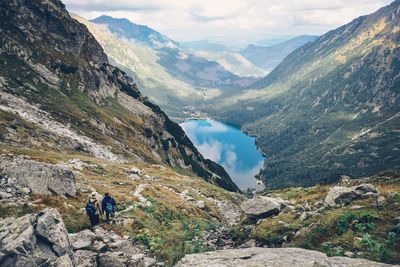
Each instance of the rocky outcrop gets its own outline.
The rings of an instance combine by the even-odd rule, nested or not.
[[[330,189],[325,199],[325,203],[332,206],[343,204],[350,204],[353,200],[379,196],[379,192],[373,185],[369,184],[362,184],[352,187],[347,187],[335,186]]]
[[[156,260],[150,257],[146,256],[146,248],[136,243],[132,239],[127,236],[121,237],[113,231],[108,231],[98,226],[94,231],[88,230],[84,230],[75,234],[71,234],[69,235],[77,264],[80,267],[111,267],[138,266],[142,267],[153,266],[158,262]]]
[[[26,267],[47,266],[75,266],[75,259],[66,228],[60,215],[56,209],[47,209],[33,215],[28,215],[18,218],[8,218],[0,220],[0,266],[18,267],[22,266]]]
[[[49,164],[22,158],[0,157],[0,176],[2,188],[11,196],[29,194],[53,194],[69,196],[75,196],[76,193],[75,176],[72,171],[54,164]]]
[[[255,197],[246,201],[241,205],[241,209],[243,210],[244,214],[248,216],[249,218],[258,219],[266,218],[278,214],[281,210],[287,206],[287,202],[281,199],[263,196],[255,196]]]
[[[390,265],[374,262],[363,259],[358,259],[339,257],[328,257],[324,254],[320,252],[296,248],[248,248],[246,249],[238,249],[226,250],[187,255],[175,266],[180,267],[189,267],[193,266],[200,267],[216,266],[223,267],[234,267],[239,266],[243,267],[266,266],[276,267],[287,266],[316,267],[314,266],[322,267],[341,266],[339,267],[370,266],[392,266]]]
[[[142,266],[140,267],[154,266],[157,261],[147,256],[145,247],[135,243],[129,236],[122,237],[114,232],[105,230],[99,226],[93,231],[87,229],[75,234],[68,234],[62,219],[59,213],[56,209],[46,209],[36,214],[32,214],[17,218],[8,218],[0,220],[0,266],[14,267],[58,266],[99,267]]]

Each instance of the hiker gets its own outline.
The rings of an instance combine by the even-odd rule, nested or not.
[[[107,223],[108,223],[110,219],[110,214],[113,219],[115,212],[115,208],[116,204],[115,199],[111,197],[109,193],[107,192],[104,197],[102,201],[102,211],[106,213],[106,219]]]
[[[90,220],[91,224],[92,227],[99,224],[100,222],[100,217],[102,214],[102,209],[100,204],[100,200],[98,199],[97,194],[96,192],[92,192],[90,197],[86,206],[86,212]]]

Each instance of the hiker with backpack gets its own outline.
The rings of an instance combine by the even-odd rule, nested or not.
[[[104,197],[102,201],[102,211],[106,213],[106,222],[108,223],[110,219],[110,214],[113,219],[115,212],[115,208],[116,204],[115,199],[111,197],[109,193],[107,192]]]
[[[92,227],[99,224],[100,222],[100,217],[102,214],[102,208],[100,204],[100,200],[98,199],[97,194],[96,192],[92,192],[90,197],[86,206],[86,212],[90,220],[91,224]]]

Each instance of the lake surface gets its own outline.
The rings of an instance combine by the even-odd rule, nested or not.
[[[255,138],[244,134],[239,128],[220,122],[209,119],[203,120],[192,119],[180,124],[184,131],[204,157],[217,162],[224,167],[238,187],[242,190],[250,188],[257,188],[257,180],[254,176],[259,172],[263,165],[264,158],[255,145]]]

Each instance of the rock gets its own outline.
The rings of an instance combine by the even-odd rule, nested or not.
[[[344,254],[344,256],[349,257],[354,257],[354,253],[349,251],[346,251]]]
[[[19,266],[30,267],[42,265],[45,266],[74,266],[75,260],[65,226],[60,215],[56,209],[46,209],[36,214],[31,214],[18,218],[6,218],[0,220],[0,266],[19,267]]]
[[[286,266],[319,267],[342,266],[347,266],[351,267],[356,266],[392,266],[363,259],[357,259],[342,257],[328,257],[321,252],[296,248],[248,248],[244,249],[238,249],[224,250],[195,254],[191,254],[187,255],[177,263],[176,267],[189,267],[193,266],[200,267],[216,266],[221,267],[234,267],[239,266],[243,267],[264,266],[271,266],[275,267]]]
[[[383,196],[378,196],[376,201],[378,206],[380,206],[385,205],[386,201],[386,198]]]
[[[91,249],[94,251],[101,253],[101,252],[105,252],[107,250],[107,246],[104,242],[100,241],[96,241],[98,240],[94,241],[93,245]]]
[[[199,208],[202,209],[206,208],[205,207],[205,205],[204,201],[197,201],[195,205]]]
[[[21,191],[21,190],[27,192],[34,194],[56,194],[70,196],[75,196],[76,192],[75,179],[75,175],[69,170],[56,165],[18,158],[19,159],[7,160],[1,159],[0,166],[0,175],[6,178],[9,186],[11,186]]]
[[[56,254],[58,256],[62,256],[66,254],[73,256],[72,248],[67,231],[64,224],[61,216],[56,209],[49,209],[38,213],[35,232],[38,237],[43,238],[51,244],[52,244],[52,249]]]
[[[31,190],[29,188],[25,187],[24,187],[19,190],[19,191],[24,194],[27,195],[31,193]]]
[[[5,192],[0,192],[0,199],[8,199],[12,197],[13,195],[9,193]]]
[[[359,205],[355,205],[348,208],[352,210],[357,210],[362,209],[365,207],[360,205]]]
[[[304,221],[309,217],[307,212],[303,212],[300,217],[300,219],[299,217],[300,221],[304,222],[302,221]]]
[[[108,253],[103,253],[99,255],[98,260],[98,267],[132,267],[140,267],[145,266],[145,258],[144,254],[139,254],[133,255],[129,257],[125,253],[121,252],[106,252]]]
[[[328,205],[333,206],[340,204],[349,204],[354,200],[372,196],[378,196],[378,191],[373,185],[367,184],[362,184],[357,186],[351,187],[344,187],[336,186],[331,188],[326,196],[325,201]]]
[[[241,208],[248,217],[258,219],[262,218],[266,218],[277,214],[286,206],[286,202],[282,199],[262,196],[261,196],[255,196],[255,197],[242,203]]]
[[[143,266],[145,267],[160,266],[164,266],[159,264],[161,263],[157,263],[157,260],[153,258],[145,257],[144,256],[143,262]]]
[[[91,251],[85,250],[78,250],[74,252],[74,254],[76,261],[78,267],[90,267],[97,266],[97,253]]]
[[[249,248],[256,247],[256,241],[253,239],[250,240],[244,243],[237,247],[240,248]]]
[[[87,249],[91,247],[94,239],[98,236],[91,231],[87,229],[74,234],[70,234],[69,237],[72,244],[73,249],[76,250]]]
[[[64,256],[59,257],[56,261],[54,265],[56,267],[74,267],[74,265],[71,260],[69,256],[68,255],[64,255]]]

